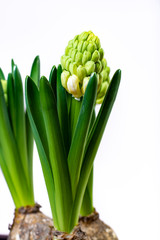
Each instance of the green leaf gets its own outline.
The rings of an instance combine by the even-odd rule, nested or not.
[[[33,62],[31,70],[30,76],[37,86],[39,86],[40,74],[40,60],[39,56],[36,56]]]
[[[54,65],[51,70],[49,77],[49,81],[52,87],[53,92],[54,92],[55,97],[57,100],[57,70],[55,66],[56,65]]]
[[[59,225],[59,230],[61,231],[70,232],[69,226],[69,222],[68,220],[70,216],[72,204],[72,199],[70,179],[69,174],[65,151],[61,134],[60,126],[59,122],[58,117],[56,102],[53,91],[49,83],[45,77],[40,78],[40,97],[45,125],[47,136],[49,148],[49,152],[52,169],[55,185],[55,197],[56,201],[57,213]]]
[[[27,112],[25,114],[26,131],[26,138],[27,148],[28,164],[28,169],[30,176],[29,175],[30,179],[31,187],[32,194],[34,194],[33,187],[33,136],[29,120]]]
[[[28,187],[26,183],[27,182],[21,163],[18,152],[17,145],[15,141],[14,135],[13,135],[8,115],[7,108],[5,101],[2,86],[0,81],[0,127],[1,145],[1,149],[3,149],[3,156],[5,156],[5,162],[9,172],[10,172],[10,177],[14,183],[16,187],[16,190],[19,196],[21,204],[21,206],[23,206],[31,203],[30,198],[30,196],[28,196]]]
[[[88,147],[84,157],[83,163],[80,176],[79,181],[77,188],[76,197],[75,197],[73,209],[71,222],[71,226],[74,226],[77,222],[78,217],[84,194],[89,177],[93,166],[93,162],[97,152],[101,139],[110,114],[115,100],[116,98],[120,82],[121,76],[121,71],[117,70],[113,77],[111,82],[104,99],[96,120],[91,132],[88,143]]]
[[[57,106],[58,114],[60,125],[61,130],[62,138],[63,139],[66,152],[66,154],[67,156],[69,151],[70,145],[70,141],[69,124],[69,118],[68,114],[67,99],[66,92],[64,88],[61,83],[61,76],[62,70],[61,65],[58,66],[57,75]]]
[[[85,150],[85,146],[87,139],[90,124],[93,111],[95,103],[97,90],[97,78],[96,74],[92,74],[89,81],[87,88],[84,95],[80,112],[78,120],[74,134],[69,153],[68,158],[68,162],[69,168],[72,187],[72,192],[74,197],[75,196],[77,184],[78,184],[80,173],[83,157],[84,152]]]
[[[11,69],[13,75],[14,67],[16,66],[13,59],[11,61]]]
[[[38,151],[40,158],[41,163],[45,181],[48,193],[49,198],[55,226],[59,226],[57,217],[57,213],[55,201],[55,189],[54,180],[51,167],[49,156],[48,144],[47,139],[44,122],[42,112],[39,93],[38,89],[36,85],[29,76],[26,77],[25,88],[25,95],[26,101],[27,111],[31,126],[34,137]]]
[[[93,211],[94,210],[93,205],[93,169],[92,167],[91,173],[89,177],[89,178],[86,188],[84,195],[82,204],[80,214],[82,216],[86,216],[90,215]]]
[[[16,113],[15,98],[15,94],[14,81],[11,73],[8,74],[7,83],[7,89],[8,105],[8,111],[11,124],[13,133],[14,133],[14,137],[16,133]]]
[[[3,152],[3,149],[1,147],[1,142],[0,145],[0,165],[5,179],[7,184],[13,200],[16,207],[21,206],[21,202],[19,198],[18,193],[16,190],[15,184],[13,180],[12,181],[11,176],[8,168],[6,164],[5,159],[2,152]]]
[[[0,80],[3,79],[1,80],[5,80],[5,77],[3,72],[1,68],[0,69]]]
[[[93,204],[93,167],[91,171],[91,172],[86,188],[81,208],[81,213],[80,211],[81,216],[86,216],[92,213],[94,209]],[[95,121],[96,117],[96,114],[94,109],[91,121],[89,133],[90,133],[91,130]]]
[[[15,97],[14,95],[15,104],[15,108],[16,112],[15,116],[16,122],[15,136],[19,152],[23,167],[28,183],[29,189],[31,184],[30,179],[30,175],[28,165],[27,145],[26,138],[26,133],[25,114],[24,109],[23,90],[22,82],[21,78],[20,73],[17,66],[14,66],[13,73],[14,85]]]

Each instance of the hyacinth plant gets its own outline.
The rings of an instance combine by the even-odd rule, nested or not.
[[[34,201],[33,182],[32,167],[33,145],[33,137],[27,113],[24,107],[24,99],[22,81],[20,73],[18,68],[12,59],[11,66],[11,73],[8,74],[7,81],[4,75],[2,69],[0,69],[0,166],[7,184],[16,208],[17,209],[28,205],[33,206],[35,202]],[[32,65],[31,74],[32,78],[38,81],[40,76],[40,72],[39,57],[36,57]]]
[[[92,175],[93,163],[107,122],[114,102],[117,94],[121,76],[121,71],[117,70],[110,82],[109,77],[109,70],[98,38],[91,32],[86,32],[77,36],[69,42],[65,52],[61,59],[61,63],[56,70],[54,65],[50,73],[49,82],[44,76],[37,82],[27,75],[25,89],[27,110],[40,158],[50,202],[53,218],[54,225],[57,230],[70,233],[78,222],[79,215],[81,210],[83,214],[88,214],[88,207],[93,211],[92,202],[84,195],[88,194],[92,200]],[[102,104],[97,116],[95,114],[95,110],[96,102]]]

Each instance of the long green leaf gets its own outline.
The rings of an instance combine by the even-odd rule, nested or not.
[[[49,153],[52,167],[52,171],[54,176],[55,188],[55,195],[57,211],[57,215],[59,220],[59,226],[61,231],[69,232],[69,223],[68,219],[71,213],[72,201],[71,187],[69,174],[68,167],[66,159],[65,151],[61,134],[60,126],[58,118],[57,108],[55,99],[53,91],[49,83],[45,77],[40,78],[40,97],[45,125],[47,136],[49,148]]]
[[[14,70],[15,64],[13,58],[11,61],[11,67],[12,75]]]
[[[30,76],[37,86],[39,86],[40,74],[40,60],[39,56],[36,56],[33,62],[31,70]]]
[[[63,139],[66,152],[66,154],[67,156],[69,151],[70,145],[70,141],[69,124],[69,117],[67,103],[67,99],[66,92],[64,88],[61,83],[61,76],[62,70],[61,65],[59,65],[57,71],[57,106],[58,114],[60,125],[62,137]]]
[[[97,78],[96,74],[93,74],[90,78],[85,94],[83,98],[82,104],[78,120],[73,138],[70,149],[68,157],[68,164],[69,168],[72,187],[73,198],[75,196],[77,184],[78,184],[80,173],[83,157],[84,152],[85,150],[85,146],[87,139],[90,124],[94,107],[96,98],[97,88]]]
[[[51,70],[49,77],[49,81],[52,87],[52,89],[54,93],[56,100],[57,98],[57,70],[55,65],[54,65]]]
[[[84,158],[78,185],[72,213],[71,226],[74,226],[77,222],[78,217],[84,194],[89,177],[93,166],[93,162],[97,152],[103,133],[106,125],[113,106],[114,102],[116,98],[120,82],[121,76],[121,71],[117,70],[113,77],[101,107],[95,123],[90,135],[90,138],[87,150]]]
[[[86,216],[92,213],[94,209],[93,206],[93,168],[92,168],[86,188],[81,208],[81,213],[80,211],[81,216]],[[94,122],[95,124],[96,114],[94,109],[91,122],[90,127],[89,134],[87,135],[89,135],[92,129]]]
[[[25,114],[24,108],[23,91],[22,80],[17,66],[15,66],[13,70],[13,74],[15,90],[15,102],[16,116],[15,114],[16,122],[16,129],[15,136],[19,152],[23,167],[28,183],[29,189],[31,185],[30,179],[30,175],[28,165],[27,145],[26,138],[26,133]]]
[[[7,83],[7,90],[8,104],[8,108],[9,116],[12,128],[12,130],[14,134],[15,137],[16,133],[16,113],[15,98],[15,92],[14,81],[13,77],[11,73],[8,74]]]
[[[24,172],[22,168],[21,162],[19,156],[17,147],[14,136],[13,135],[8,115],[7,108],[5,101],[2,86],[0,81],[0,135],[2,140],[1,141],[1,147],[3,150],[3,156],[5,156],[6,166],[8,167],[9,173],[10,171],[12,181],[14,181],[16,188],[16,190],[21,198],[20,200],[22,205],[20,206],[24,206],[26,203],[29,204],[31,203],[28,194],[28,188],[26,185],[26,177],[24,176]]]
[[[5,80],[5,77],[3,72],[1,68],[0,69],[0,80],[3,79],[1,80]]]
[[[48,145],[44,122],[41,107],[39,93],[38,89],[36,85],[32,80],[31,78],[27,76],[26,78],[25,87],[25,95],[26,101],[27,111],[31,126],[34,137],[38,151],[40,158],[41,163],[45,181],[47,189],[51,207],[52,212],[54,220],[54,224],[55,226],[59,226],[57,217],[57,213],[55,201],[55,189],[54,180],[52,172],[49,158],[49,154]]]

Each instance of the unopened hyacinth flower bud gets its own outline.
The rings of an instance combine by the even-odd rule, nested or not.
[[[5,100],[7,104],[8,99],[7,98],[7,81],[6,80],[2,80],[1,78],[0,82],[1,81],[3,91]]]
[[[99,38],[90,31],[88,32],[84,32],[79,35],[76,35],[73,39],[68,42],[68,45],[65,50],[65,54],[61,58],[61,63],[63,71],[61,77],[61,81],[64,88],[71,94],[76,98],[79,98],[84,95],[90,77],[93,72],[97,73],[98,85],[97,96],[96,103],[102,103],[106,92],[109,85],[110,79],[109,77],[110,69],[107,65],[107,61],[104,58],[104,52],[101,46]]]

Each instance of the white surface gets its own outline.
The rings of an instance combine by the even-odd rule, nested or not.
[[[6,74],[10,69],[10,59],[13,58],[18,65],[24,79],[26,75],[30,73],[30,68],[34,57],[39,53],[41,60],[41,73],[47,76],[53,64],[57,65],[67,43],[71,38],[85,30],[91,30],[100,37],[102,46],[105,51],[105,56],[111,69],[111,76],[117,68],[122,69],[122,80],[117,99],[105,132],[95,163],[95,172],[94,195],[95,205],[103,220],[114,228],[120,240],[141,240],[160,239],[160,155],[159,151],[160,135],[160,76],[159,72],[160,52],[159,44],[160,40],[160,18],[159,14],[160,8],[160,0],[112,1],[98,0],[82,1],[51,1],[47,0],[43,1],[0,0],[0,65]],[[8,223],[12,222],[14,206],[1,172],[0,173],[0,233],[7,233]],[[50,216],[51,214],[37,153],[35,152],[34,170],[35,192],[36,200],[43,206],[42,211]]]

